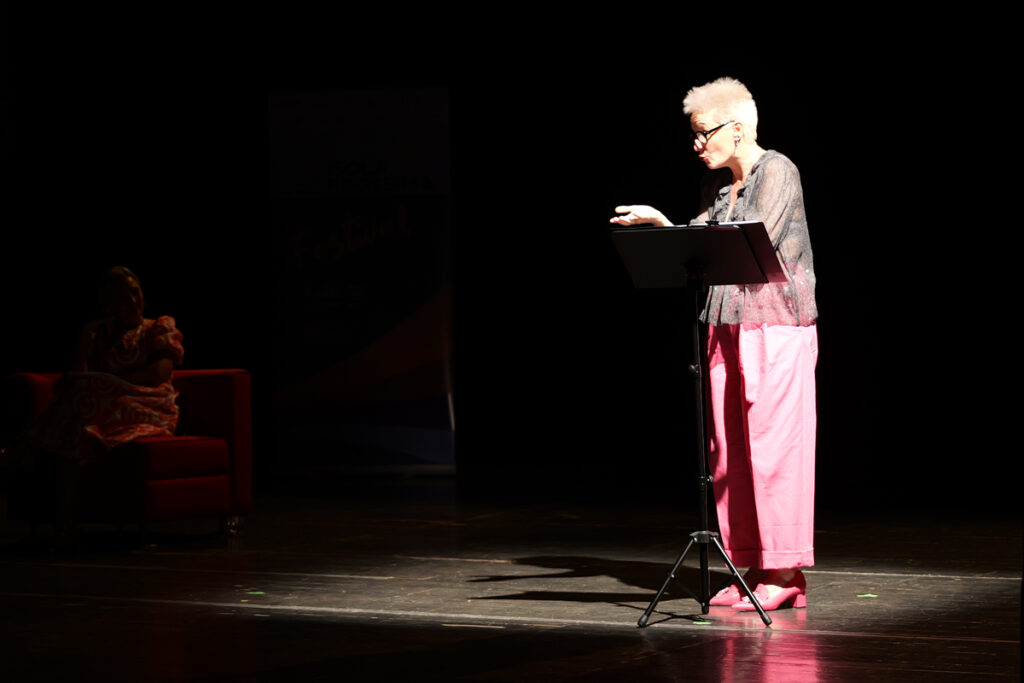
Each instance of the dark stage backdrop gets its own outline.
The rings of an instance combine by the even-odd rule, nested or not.
[[[185,334],[188,367],[241,366],[253,371],[258,486],[293,467],[454,462],[463,493],[487,497],[677,498],[686,506],[695,498],[688,297],[684,291],[635,291],[608,238],[608,218],[619,203],[651,203],[681,223],[694,215],[701,168],[692,153],[680,102],[689,86],[728,74],[745,81],[760,105],[760,143],[789,155],[802,173],[819,282],[819,506],[854,510],[870,505],[923,508],[999,506],[1012,497],[1007,477],[973,469],[979,457],[1000,457],[997,427],[1009,413],[1001,387],[1004,344],[999,334],[986,334],[988,277],[998,277],[1001,246],[964,217],[987,216],[984,181],[994,144],[979,123],[954,117],[966,72],[980,88],[987,78],[968,57],[938,46],[865,52],[820,43],[781,55],[754,43],[719,53],[640,48],[534,26],[513,40],[415,40],[374,30],[338,33],[267,20],[257,32],[178,20],[134,34],[107,30],[92,16],[88,34],[66,28],[15,40],[5,86],[9,201],[3,233],[3,371],[59,368],[71,333],[90,305],[84,284],[96,269],[121,262],[138,270],[154,313],[174,314]],[[962,144],[964,125],[976,133],[969,148]]]
[[[275,452],[327,466],[454,465],[453,408],[449,94],[445,86],[270,93],[268,114],[271,210],[269,230],[273,236],[273,352]]]

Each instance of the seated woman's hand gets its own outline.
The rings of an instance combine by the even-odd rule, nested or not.
[[[133,384],[152,387],[157,386],[171,379],[174,363],[172,359],[167,357],[160,357],[142,367],[115,373],[122,379]]]
[[[108,333],[112,320],[108,317],[93,319],[84,324],[80,329],[73,348],[69,366],[69,370],[82,371],[88,370],[88,360],[96,344],[97,336],[102,333]]]
[[[653,224],[659,226],[668,226],[673,224],[661,212],[651,206],[643,205],[624,205],[615,207],[616,213],[621,214],[610,219],[611,223],[623,225]]]

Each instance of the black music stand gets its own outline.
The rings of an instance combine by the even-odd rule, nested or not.
[[[707,375],[707,358],[702,340],[699,316],[704,307],[707,286],[730,284],[752,284],[786,281],[785,276],[763,224],[759,222],[715,223],[684,226],[654,227],[622,227],[612,229],[612,238],[636,288],[692,287],[694,292],[695,310],[693,323],[694,361],[688,368],[695,378],[699,471],[699,530],[691,533],[689,542],[679,556],[660,589],[638,621],[638,627],[645,627],[652,613],[693,545],[698,544],[700,561],[700,597],[679,583],[701,606],[703,615],[710,609],[710,572],[708,562],[708,545],[713,544],[726,562],[732,574],[750,599],[766,626],[772,624],[770,619],[721,546],[718,533],[708,530],[708,487],[712,482],[708,472],[704,387],[704,379]]]

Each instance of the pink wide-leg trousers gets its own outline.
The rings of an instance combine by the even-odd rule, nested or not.
[[[710,325],[708,334],[709,398],[714,423],[709,460],[722,542],[734,565],[768,569],[812,566],[816,414],[815,401],[815,368],[817,357],[816,326],[759,325]]]

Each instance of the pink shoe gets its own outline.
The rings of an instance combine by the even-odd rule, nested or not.
[[[742,597],[738,583],[733,583],[721,590],[710,599],[709,604],[712,606],[730,606],[736,604]]]
[[[801,571],[797,571],[796,575],[784,586],[760,584],[754,589],[754,593],[763,609],[768,612],[785,607],[805,608],[807,603],[806,598],[806,581]],[[749,598],[745,596],[741,600],[732,605],[733,609],[740,611],[753,611],[757,609]]]
[[[741,588],[738,582],[734,582],[714,595],[708,603],[712,606],[731,606],[735,604],[746,597]],[[765,574],[764,570],[750,568],[743,578],[748,586],[756,586],[761,577]]]

